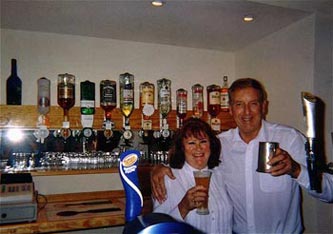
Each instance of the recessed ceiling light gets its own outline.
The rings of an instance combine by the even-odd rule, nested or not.
[[[243,21],[246,22],[250,22],[254,21],[254,16],[252,15],[246,15],[243,17]]]
[[[161,0],[155,0],[151,1],[151,4],[156,7],[160,7],[164,5],[164,2]]]

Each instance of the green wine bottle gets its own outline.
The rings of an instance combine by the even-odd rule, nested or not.
[[[17,61],[16,59],[12,59],[11,62],[11,73],[7,80],[6,85],[6,96],[7,100],[6,101],[7,105],[21,105],[22,103],[22,83],[21,79],[17,76]]]

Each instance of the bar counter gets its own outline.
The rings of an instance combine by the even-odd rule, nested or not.
[[[44,196],[37,195],[38,199],[38,211],[37,220],[32,222],[5,224],[0,225],[0,234],[19,234],[42,233],[51,233],[65,231],[69,231],[107,227],[121,226],[125,224],[125,195],[124,191],[118,190],[116,191],[107,191],[83,193],[59,194]],[[142,214],[145,214],[151,212],[151,202],[149,198],[145,198]],[[120,208],[120,210],[95,213],[84,212],[84,211],[100,209],[106,209],[108,208]],[[56,215],[61,211],[78,211],[80,213],[70,216],[62,216]]]

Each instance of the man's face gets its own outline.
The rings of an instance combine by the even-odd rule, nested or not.
[[[238,89],[233,92],[231,99],[230,114],[232,115],[239,129],[241,138],[247,143],[248,143],[257,136],[261,127],[261,122],[264,116],[266,108],[267,100],[262,103],[260,102],[259,95],[258,91],[254,88],[248,87],[249,88]]]

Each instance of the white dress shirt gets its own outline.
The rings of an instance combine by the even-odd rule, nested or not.
[[[233,230],[236,233],[301,233],[303,229],[301,217],[301,205],[300,188],[299,184],[308,189],[309,183],[306,167],[306,163],[305,138],[301,133],[292,128],[285,126],[262,121],[262,127],[257,137],[247,144],[240,138],[238,128],[221,133],[219,136],[222,143],[222,151],[221,156],[222,164],[219,168],[225,181],[227,191],[230,196],[234,207]],[[286,151],[292,156],[294,160],[301,164],[301,173],[297,179],[293,179],[288,175],[274,177],[267,173],[262,173],[256,172],[258,161],[258,149],[260,141],[269,141],[278,142],[281,148]],[[323,183],[323,194],[311,193],[311,195],[318,197],[323,200],[328,201],[333,201],[333,183],[331,177],[331,181],[325,179]]]
[[[193,169],[186,161],[182,169],[171,169],[176,178],[175,180],[171,180],[169,177],[165,176],[165,183],[167,194],[167,199],[164,203],[160,204],[156,201],[154,201],[154,212],[167,213],[177,220],[187,223],[206,233],[220,234],[232,232],[232,207],[230,199],[226,193],[223,178],[220,174],[220,170],[213,169],[213,171],[210,183],[209,194],[209,201],[208,206],[210,213],[207,215],[200,215],[196,213],[196,209],[190,211],[184,219],[182,217],[179,212],[178,205],[186,193],[190,188],[195,186],[195,181],[193,175],[193,171],[197,169]]]

